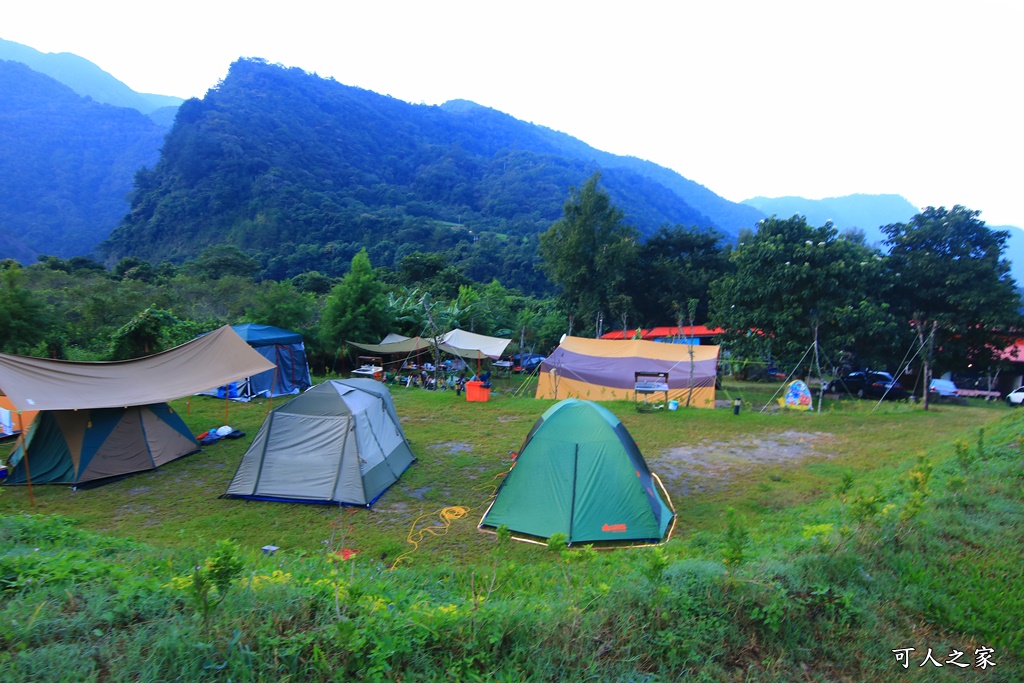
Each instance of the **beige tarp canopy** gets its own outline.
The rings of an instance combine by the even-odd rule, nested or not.
[[[0,389],[18,410],[75,410],[79,409],[138,406],[164,402],[196,393],[274,368],[274,364],[254,350],[227,325],[208,334],[164,352],[134,360],[109,362],[73,362],[0,354]]]
[[[504,352],[511,339],[492,337],[458,329],[454,329],[445,335],[439,347],[442,351],[468,359],[479,359],[486,357],[492,360],[498,360]]]
[[[366,344],[347,341],[349,345],[365,351],[377,354],[413,354],[433,347],[434,343],[431,338],[415,337],[411,338],[392,333],[387,336],[380,344]]]
[[[454,329],[444,334],[436,340],[437,348],[447,353],[469,359],[489,358],[493,360],[499,359],[511,340],[483,335],[459,329]],[[380,344],[367,344],[348,341],[349,345],[367,351],[380,354],[410,354],[431,348],[436,344],[433,337],[415,337],[409,338],[390,333]]]

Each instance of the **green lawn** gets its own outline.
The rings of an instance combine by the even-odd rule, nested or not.
[[[454,505],[469,511],[452,525],[443,539],[427,540],[409,561],[433,563],[448,561],[472,562],[491,541],[475,527],[497,485],[536,418],[554,401],[532,399],[532,386],[521,387],[522,378],[498,379],[487,403],[469,402],[450,391],[435,392],[394,386],[391,394],[418,461],[368,510],[324,506],[220,499],[270,406],[271,402],[229,403],[205,396],[172,402],[196,434],[226,424],[246,432],[246,438],[217,442],[192,455],[158,469],[88,490],[73,491],[66,485],[33,486],[34,506],[25,487],[4,487],[0,507],[7,513],[29,511],[71,517],[87,529],[165,547],[190,548],[230,537],[248,548],[272,544],[291,551],[316,552],[329,538],[343,515],[352,540],[370,555],[393,557],[405,551],[413,522],[420,518],[420,527],[438,523],[441,510]],[[606,403],[633,435],[651,468],[662,480],[678,512],[676,537],[721,527],[723,510],[730,505],[756,523],[781,509],[826,495],[841,471],[891,473],[916,454],[950,441],[954,436],[1007,413],[1004,405],[980,402],[967,406],[933,406],[928,413],[915,406],[849,400],[827,403],[820,414],[757,409],[767,403],[777,386],[752,384],[726,384],[718,398],[742,396],[745,404],[738,417],[731,408],[638,412],[632,402]]]
[[[369,510],[219,499],[270,405],[197,398],[173,403],[196,433],[226,424],[248,433],[162,467],[90,490],[37,486],[0,488],[0,622],[0,680],[109,681],[592,681],[769,681],[1024,680],[1024,567],[1024,414],[997,402],[932,407],[845,400],[826,403],[821,413],[782,412],[771,400],[777,386],[726,384],[718,398],[742,397],[744,408],[637,411],[630,401],[604,404],[623,421],[670,494],[679,518],[671,541],[658,547],[602,552],[513,543],[475,527],[532,423],[553,402],[534,400],[530,388],[502,378],[486,403],[470,403],[452,393],[393,388],[396,406],[418,461]],[[942,661],[954,651],[965,651],[968,669],[918,667],[930,647]],[[892,652],[914,647],[911,668],[903,670]],[[997,666],[983,669],[972,664],[977,653],[990,652]],[[269,543],[281,549],[271,557],[258,550]]]

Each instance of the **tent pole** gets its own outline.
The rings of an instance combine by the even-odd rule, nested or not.
[[[814,360],[819,378],[819,395],[817,411],[820,415],[822,407],[824,391],[825,388],[821,370],[819,352],[818,329],[818,324],[816,323],[814,327]]]
[[[28,450],[28,443],[27,434],[28,430],[22,418],[22,411],[18,410],[19,423],[21,427],[21,433],[20,437],[21,441],[26,473],[26,479],[28,490],[30,506],[34,508],[34,496],[32,488],[29,465]]]
[[[275,363],[274,373],[272,378],[272,382],[270,390],[268,406],[267,413],[272,409],[273,403],[273,392],[276,385],[276,381],[278,370],[278,365]]]

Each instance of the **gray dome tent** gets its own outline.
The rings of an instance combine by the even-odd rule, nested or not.
[[[402,430],[389,390],[377,380],[358,379],[330,380],[271,410],[243,458],[224,497],[291,502],[370,506],[416,460]]]

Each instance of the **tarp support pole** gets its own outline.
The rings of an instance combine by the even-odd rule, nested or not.
[[[18,410],[19,423],[21,427],[21,432],[20,437],[22,446],[23,460],[25,464],[26,480],[28,490],[30,506],[34,508],[34,496],[32,488],[29,466],[28,440],[27,435],[28,430],[22,418],[22,411]]]
[[[274,372],[273,373],[271,386],[269,394],[269,399],[267,411],[268,415],[273,406],[273,402],[274,392],[276,385],[278,369],[279,367],[277,363],[275,362]]]

